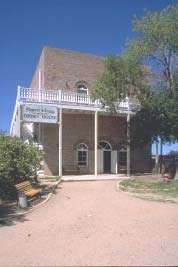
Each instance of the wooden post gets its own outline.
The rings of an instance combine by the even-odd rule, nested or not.
[[[62,108],[60,108],[59,111],[59,177],[62,177]]]
[[[94,164],[95,168],[95,169],[94,173],[96,178],[98,171],[98,165],[97,167],[98,163],[98,157],[97,153],[98,139],[98,111],[95,111],[95,121],[94,134],[95,138],[94,139],[94,152],[95,156],[94,154],[95,162],[95,166]]]

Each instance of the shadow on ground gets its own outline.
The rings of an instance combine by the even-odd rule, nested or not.
[[[17,213],[22,212],[17,206],[17,205],[12,204],[14,205],[0,205],[0,227],[5,226],[11,226],[17,223],[18,222],[24,222],[28,220],[25,218],[25,214],[20,215]]]
[[[9,203],[5,203],[0,205],[0,227],[5,226],[11,226],[19,222],[24,222],[29,220],[25,218],[26,216],[26,212],[27,212],[31,209],[44,201],[50,193],[56,194],[56,188],[44,185],[42,185],[42,190],[41,194],[34,198],[28,200],[28,207],[27,209],[23,209],[19,208],[17,202]]]

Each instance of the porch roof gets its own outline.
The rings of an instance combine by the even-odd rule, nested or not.
[[[54,106],[64,109],[65,112],[76,112],[89,113],[93,112],[98,111],[106,115],[110,113],[109,107],[104,107],[102,103],[99,99],[94,100],[91,95],[75,93],[67,92],[63,90],[52,90],[28,88],[18,86],[16,102],[12,119],[10,133],[11,133],[16,116],[17,110],[19,106],[29,104],[43,105]],[[133,116],[140,107],[139,102],[134,99],[127,98],[121,101],[116,102],[117,108],[117,116],[124,116],[129,113]]]

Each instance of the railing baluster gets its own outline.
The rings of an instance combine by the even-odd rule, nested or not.
[[[83,94],[79,93],[69,92],[70,93],[60,90],[56,91],[48,90],[43,89],[43,90],[38,91],[38,89],[26,88],[20,87],[19,90],[19,100],[21,100],[27,102],[39,102],[39,99],[41,103],[59,103],[63,102],[67,104],[74,103],[78,105],[83,105],[98,106],[96,107],[101,106],[101,104],[100,100],[97,100],[93,101],[90,95]],[[128,100],[120,102],[120,107],[122,108],[127,108],[128,106]]]

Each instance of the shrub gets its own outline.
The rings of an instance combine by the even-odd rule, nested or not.
[[[23,181],[25,179],[35,175],[40,166],[40,163],[42,156],[41,152],[32,144],[25,144],[21,139],[12,137],[0,133],[0,197],[3,199],[15,198],[15,192],[14,185],[19,182]]]

